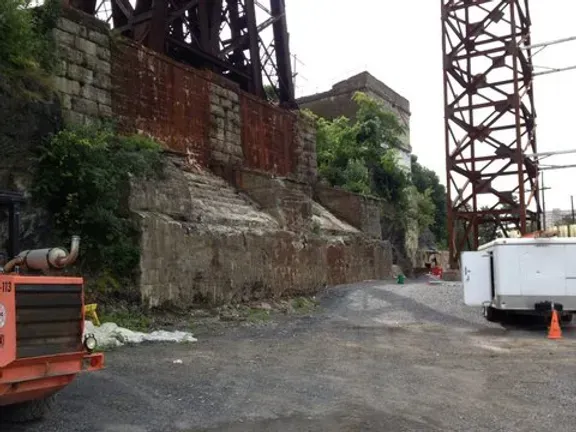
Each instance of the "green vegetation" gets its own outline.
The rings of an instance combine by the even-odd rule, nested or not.
[[[291,304],[293,309],[295,313],[300,314],[307,314],[311,313],[316,310],[318,306],[318,302],[311,298],[303,297],[296,297],[291,300]]]
[[[101,323],[110,322],[114,323],[121,327],[126,328],[134,331],[147,332],[151,330],[153,325],[153,320],[149,316],[145,315],[141,309],[120,309],[116,310],[106,311],[99,316]]]
[[[72,234],[79,234],[82,238],[82,251],[79,264],[84,273],[93,276],[97,291],[114,291],[121,286],[121,282],[131,280],[139,263],[139,250],[136,227],[127,206],[127,183],[132,176],[143,178],[158,175],[161,171],[160,145],[145,136],[118,136],[110,126],[86,126],[61,131],[39,150],[32,193],[35,201],[48,211],[52,218],[54,241],[67,242]]]
[[[447,195],[445,186],[441,184],[438,175],[433,171],[421,165],[418,161],[417,157],[412,155],[412,181],[417,190],[421,193],[427,194],[433,207],[433,221],[430,225],[430,229],[434,235],[439,246],[445,248],[448,246],[447,231]]]
[[[267,322],[271,320],[270,311],[257,308],[249,308],[246,313],[246,317],[247,321],[254,324]]]
[[[417,221],[420,233],[429,227],[435,235],[438,243],[446,244],[446,193],[437,176],[434,172],[420,165],[415,157],[413,169],[411,174],[399,167],[395,148],[402,146],[400,140],[404,130],[393,113],[387,111],[379,102],[363,93],[356,93],[353,100],[359,105],[355,121],[342,117],[330,121],[318,117],[317,151],[320,175],[331,184],[356,193],[373,195],[384,199],[395,208],[398,220],[404,227],[411,220]]]
[[[1,0],[0,5],[0,73],[16,83],[20,80],[31,77],[41,80],[45,78],[54,67],[56,62],[56,47],[52,32],[56,25],[60,12],[61,2],[57,0],[46,0],[44,7],[34,9],[30,8],[30,0]]]

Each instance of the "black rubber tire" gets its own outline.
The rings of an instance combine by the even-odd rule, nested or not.
[[[0,415],[1,420],[10,423],[26,423],[41,420],[46,416],[53,406],[55,400],[55,396],[50,396],[44,399],[40,399],[21,403],[2,407]]]
[[[567,314],[565,314],[561,316],[561,324],[570,324],[573,320],[573,314],[571,313]]]
[[[486,309],[485,317],[487,321],[492,322],[500,322],[502,319],[502,315],[499,310],[498,310],[491,306],[488,306]]]

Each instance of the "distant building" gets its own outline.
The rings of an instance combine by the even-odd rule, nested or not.
[[[399,121],[405,128],[406,132],[401,138],[401,146],[397,149],[399,153],[399,162],[406,170],[411,170],[411,157],[412,149],[410,143],[410,106],[408,100],[390,88],[366,71],[333,85],[331,90],[325,92],[303,97],[297,100],[300,108],[307,109],[324,118],[333,119],[342,116],[354,119],[358,108],[352,98],[357,91],[363,92],[381,102],[385,107],[396,115]]]
[[[546,212],[545,217],[546,227],[552,227],[558,225],[562,225],[571,220],[572,213],[571,210],[563,210],[557,208]]]

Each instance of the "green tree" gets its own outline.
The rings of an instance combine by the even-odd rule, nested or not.
[[[108,127],[93,126],[68,129],[61,131],[39,150],[32,193],[36,203],[48,210],[52,217],[53,234],[56,240],[67,241],[72,234],[79,234],[83,240],[83,251],[80,264],[83,271],[93,274],[109,273],[117,280],[130,279],[138,265],[139,251],[136,228],[126,203],[127,186],[131,177],[142,178],[160,174],[162,166],[160,154],[161,146],[145,136],[118,136]]]
[[[48,72],[53,68],[55,61],[55,45],[51,31],[56,25],[60,10],[60,0],[47,0],[42,8],[30,9],[30,0],[0,0],[0,71],[12,77],[16,77],[23,74],[36,74],[40,72]]]
[[[317,147],[319,174],[331,184],[354,192],[374,195],[382,198],[394,206],[404,225],[410,220],[416,220],[421,230],[438,224],[437,231],[442,239],[446,239],[445,230],[441,228],[445,222],[445,192],[438,179],[433,172],[417,165],[416,182],[411,181],[410,173],[400,167],[396,148],[401,145],[401,137],[404,132],[395,115],[387,111],[381,103],[363,93],[355,93],[354,98],[358,108],[355,120],[342,117],[330,121],[322,118],[317,119]],[[438,207],[442,208],[438,216]]]
[[[436,239],[437,243],[443,246],[447,246],[448,237],[447,216],[447,196],[445,186],[441,184],[439,177],[435,172],[421,165],[418,161],[417,156],[412,155],[412,182],[419,192],[426,193],[432,202],[434,207],[433,214],[433,221],[430,228]]]
[[[278,94],[278,90],[273,86],[269,84],[265,85],[264,86],[264,90],[267,100],[271,102],[278,102],[279,100]]]

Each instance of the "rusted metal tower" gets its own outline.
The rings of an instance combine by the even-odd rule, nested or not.
[[[539,229],[541,209],[538,181],[538,162],[532,155],[536,154],[535,119],[532,58],[530,33],[531,23],[528,0],[441,0],[442,10],[446,153],[450,255],[452,266],[457,266],[461,250],[478,248],[480,229],[489,225],[506,235],[513,229],[523,234]]]
[[[243,89],[265,98],[264,85],[269,84],[274,88],[281,104],[288,107],[295,106],[295,102],[284,0],[269,0],[268,6],[257,0],[65,0],[69,5],[108,22],[115,31],[156,51],[167,55],[178,61],[200,68],[208,68],[240,84]]]

